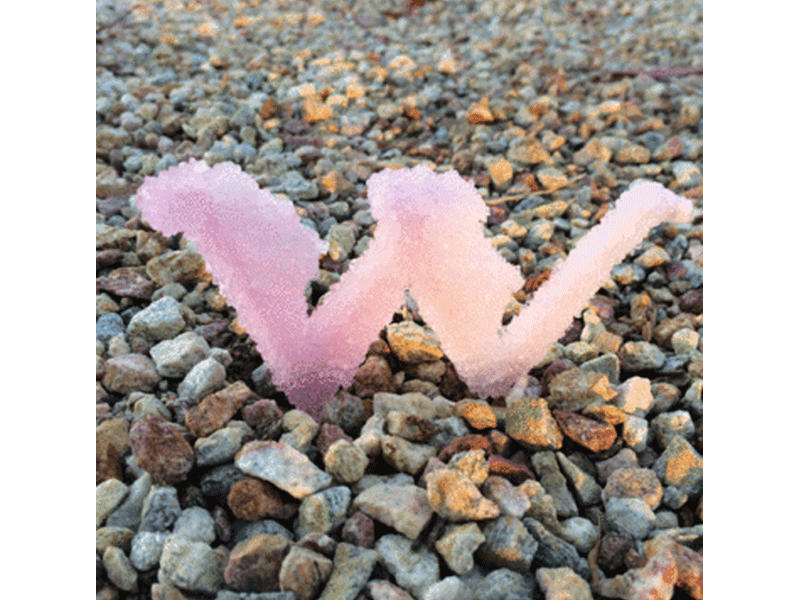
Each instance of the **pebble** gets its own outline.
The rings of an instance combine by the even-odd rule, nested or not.
[[[646,450],[649,430],[649,422],[644,418],[628,415],[623,426],[622,440],[635,452],[642,452]]]
[[[129,353],[105,360],[103,367],[104,373],[102,379],[102,384],[105,389],[111,392],[125,395],[135,391],[152,391],[161,379],[158,373],[154,362],[147,356],[137,353]]]
[[[655,370],[660,369],[666,360],[666,355],[654,344],[647,342],[643,342],[630,341],[623,344],[618,353],[622,370],[629,372],[637,372]]]
[[[635,376],[628,379],[616,388],[617,390],[616,406],[626,413],[639,415],[646,414],[652,406],[654,401],[650,379]]]
[[[258,592],[279,591],[279,574],[281,563],[289,548],[289,544],[285,538],[279,535],[257,534],[237,544],[232,549],[224,570],[224,583],[236,591],[245,592]]]
[[[702,490],[703,474],[703,459],[687,440],[677,434],[671,440],[666,448],[653,465],[653,469],[665,486],[673,486],[692,496]]]
[[[277,490],[268,483],[252,477],[245,477],[232,484],[227,496],[227,504],[236,518],[251,521],[267,518],[284,518],[290,515],[287,509],[292,505],[286,505]]]
[[[435,361],[444,355],[439,341],[435,334],[430,328],[421,326],[408,320],[388,325],[386,329],[388,343],[392,351],[401,361],[414,364],[424,362]]]
[[[148,496],[152,487],[152,477],[147,473],[137,478],[128,488],[128,494],[121,504],[118,505],[108,517],[105,524],[110,527],[116,527],[127,528],[135,531],[139,529],[140,524],[142,517],[142,511],[145,500]]]
[[[432,552],[423,548],[418,550],[412,548],[413,542],[406,537],[387,533],[376,542],[375,548],[379,555],[381,562],[391,574],[399,586],[407,591],[416,598],[420,599],[425,590],[434,584],[439,580],[439,565],[436,555]]]
[[[561,470],[569,481],[571,488],[575,491],[575,496],[580,504],[585,507],[597,504],[601,501],[601,494],[602,490],[593,477],[582,470],[565,455],[561,452],[556,452],[556,456]]]
[[[487,540],[476,523],[469,523],[462,525],[449,525],[442,536],[435,543],[435,547],[440,556],[444,559],[450,569],[458,575],[463,575],[472,569],[474,565],[473,553]]]
[[[145,300],[149,299],[156,289],[157,285],[149,279],[145,277],[133,268],[122,267],[112,271],[105,276],[96,278],[96,283],[97,289],[111,293],[119,296]]]
[[[431,520],[433,512],[425,489],[412,485],[377,484],[368,488],[356,496],[352,506],[365,514],[395,529],[410,539],[416,539]]]
[[[564,434],[572,440],[594,452],[600,452],[609,448],[613,445],[617,437],[616,430],[611,425],[603,424],[569,411],[559,410],[554,410],[553,415]]]
[[[650,469],[642,468],[622,468],[614,471],[609,477],[603,490],[602,497],[604,502],[613,497],[621,497],[638,498],[645,501],[651,509],[655,510],[659,505],[663,496],[662,486],[655,472]]]
[[[644,567],[637,569],[632,569],[623,575],[619,575],[611,579],[602,580],[595,585],[595,591],[602,595],[623,600],[639,600],[643,598],[650,600],[669,600],[673,597],[674,587],[677,577],[677,572],[675,560],[669,552],[662,552],[651,558]]]
[[[629,535],[636,539],[644,539],[655,525],[656,517],[649,505],[643,500],[639,498],[627,498],[611,497],[605,503],[605,514],[609,530]]]
[[[292,592],[297,600],[311,600],[316,597],[332,570],[333,562],[325,556],[311,550],[294,545],[282,561],[278,576],[279,586],[281,590]]]
[[[576,368],[564,370],[551,380],[548,387],[552,398],[561,408],[575,412],[580,410],[595,402],[606,402],[616,397],[617,393],[611,386],[609,380],[604,374]]]
[[[651,421],[650,427],[657,443],[662,448],[667,448],[673,436],[679,435],[688,441],[694,437],[695,433],[695,427],[689,412],[684,410],[678,410],[673,412],[665,412],[658,415]]]
[[[176,378],[183,378],[195,364],[208,357],[210,350],[208,343],[194,332],[186,332],[173,339],[165,340],[157,344],[150,349],[150,354],[155,363],[157,372],[163,377]]]
[[[592,579],[588,563],[584,558],[580,557],[576,548],[566,541],[548,530],[541,522],[527,516],[521,521],[539,544],[536,556],[537,560],[545,567],[556,568],[565,566],[571,569],[586,580]]]
[[[109,546],[102,554],[103,565],[110,581],[116,586],[124,591],[133,592],[137,590],[137,583],[138,575],[123,550],[115,546]]]
[[[344,523],[347,517],[347,511],[350,504],[351,494],[350,489],[346,486],[334,486],[313,494],[306,495],[300,504],[298,522],[296,527],[298,535],[304,536],[310,533],[327,534]]]
[[[134,537],[131,544],[130,557],[131,564],[139,571],[143,572],[148,571],[158,566],[160,558],[164,545],[169,534],[165,532],[154,532],[140,531]]]
[[[122,501],[128,493],[128,486],[116,479],[109,479],[96,486],[96,525],[98,529],[108,516]]]
[[[531,448],[543,448],[560,449],[563,443],[563,436],[556,421],[551,414],[545,399],[541,398],[518,398],[508,403],[506,411],[506,427],[505,431],[508,436]]]
[[[429,503],[434,512],[451,521],[479,520],[496,518],[501,514],[497,505],[483,497],[475,484],[463,472],[452,469],[442,469],[429,474],[427,482],[427,494]]]
[[[177,490],[171,486],[160,486],[154,485],[150,489],[142,505],[141,520],[139,531],[152,531],[159,532],[169,530],[173,525],[182,512],[178,499]]]
[[[538,547],[538,543],[527,530],[520,519],[504,515],[489,522],[483,527],[484,542],[479,548],[477,554],[483,564],[489,564],[494,566],[507,568],[524,573],[529,571]]]
[[[158,416],[148,415],[134,424],[130,431],[131,447],[138,466],[150,473],[155,483],[162,485],[170,485],[184,480],[194,464],[194,453],[191,447],[178,430],[175,425]]]
[[[301,499],[330,485],[332,481],[331,476],[320,469],[305,456],[287,444],[273,441],[254,441],[246,444],[236,456],[235,464],[244,473],[268,481],[277,487],[287,492],[296,498]]]
[[[127,327],[127,333],[132,336],[139,336],[150,340],[159,341],[173,338],[185,328],[186,323],[181,313],[179,301],[170,296],[165,296],[134,315]]]
[[[567,567],[559,568],[540,568],[535,571],[537,581],[544,595],[545,600],[591,600],[593,598],[589,584],[571,569]]]
[[[195,541],[200,541],[210,545],[215,540],[214,523],[213,517],[206,509],[199,507],[188,507],[182,511],[174,526],[173,533],[175,534],[182,535],[188,539]]]
[[[225,384],[225,367],[212,357],[209,357],[195,364],[178,386],[177,390],[179,397],[190,402],[197,402],[204,398],[210,394],[223,388]]]
[[[548,451],[542,451],[532,455],[531,463],[541,483],[553,500],[558,516],[562,518],[578,515],[578,509],[574,499],[568,487],[566,478],[562,475],[554,452]]]
[[[561,522],[560,536],[575,547],[582,554],[587,554],[594,546],[600,537],[600,531],[598,527],[588,519],[578,516],[566,519]]]
[[[522,574],[506,568],[501,568],[492,571],[475,585],[475,600],[529,600],[534,597],[536,582],[529,574]]]
[[[192,435],[199,438],[207,436],[221,428],[241,409],[248,400],[253,400],[258,397],[240,380],[214,393],[205,396],[198,405],[188,410],[185,415],[186,427]]]
[[[355,444],[344,439],[334,441],[324,454],[324,459],[325,471],[329,474],[337,481],[344,483],[354,483],[360,480],[363,476],[369,460],[362,448]]]
[[[221,588],[224,582],[223,574],[228,558],[229,551],[223,547],[213,548],[206,543],[190,540],[181,535],[171,534],[166,539],[159,562],[158,580],[162,583],[175,586],[188,591],[193,591],[208,594],[216,594]]]
[[[222,464],[232,461],[246,437],[252,437],[252,432],[243,422],[236,422],[235,426],[225,427],[216,431],[207,437],[197,439],[194,446],[195,462],[198,467],[205,467]]]
[[[185,285],[191,284],[198,280],[205,272],[205,261],[197,251],[191,250],[169,250],[149,260],[146,264],[146,273],[150,279],[160,286],[172,283],[179,283]]]
[[[319,600],[354,600],[365,586],[380,555],[376,550],[362,548],[346,543],[339,543],[336,549],[333,561],[333,569]]]
[[[430,458],[436,455],[436,450],[433,446],[409,442],[397,436],[385,435],[381,439],[381,452],[385,461],[396,470],[414,475],[418,475],[422,470]]]
[[[125,332],[125,326],[122,317],[114,312],[100,315],[97,321],[96,326],[96,339],[104,343],[116,336]]]
[[[531,502],[527,495],[520,489],[516,487],[505,478],[496,476],[489,476],[486,480],[483,485],[482,491],[486,498],[495,503],[498,507],[502,515],[510,516],[519,519],[531,508]]]

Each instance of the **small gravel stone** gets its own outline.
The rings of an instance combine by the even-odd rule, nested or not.
[[[304,497],[299,508],[299,518],[297,526],[298,535],[302,536],[312,533],[327,534],[344,523],[346,519],[351,496],[350,488],[343,486],[335,486]]]
[[[185,332],[174,339],[161,342],[150,349],[150,354],[155,362],[156,369],[161,376],[173,378],[183,378],[195,364],[208,357],[210,350],[208,343],[194,332]]]
[[[487,576],[478,582],[475,588],[475,594],[476,600],[529,600],[535,597],[536,581],[528,574],[522,574],[505,568],[501,568],[490,572]]]
[[[637,342],[632,341],[624,343],[618,353],[622,370],[632,372],[655,370],[659,369],[664,363],[666,358],[662,351],[655,345],[648,342]]]
[[[236,465],[242,472],[268,481],[296,498],[301,499],[330,485],[332,481],[332,477],[317,467],[304,455],[285,443],[270,441],[254,441],[247,444],[240,450],[236,457]]]
[[[509,568],[523,573],[529,570],[538,547],[538,542],[534,539],[520,520],[510,516],[502,516],[489,522],[482,528],[485,541],[478,549],[478,555],[481,560],[481,564],[489,564],[499,567]]]
[[[545,399],[541,398],[520,398],[509,402],[506,411],[506,434],[526,446],[532,448],[545,448],[560,449],[563,443],[563,436],[555,420],[551,414]]]
[[[289,548],[289,544],[285,538],[279,535],[257,534],[238,544],[231,550],[230,555],[224,570],[224,582],[235,590],[243,592],[256,592],[279,591],[279,574],[281,563]]]
[[[611,531],[630,535],[635,539],[644,539],[654,526],[656,519],[655,515],[646,502],[638,498],[623,498],[611,497],[605,502],[607,524]]]
[[[646,414],[652,406],[654,401],[650,380],[642,377],[632,377],[617,387],[618,395],[616,399],[616,406],[628,414]]]
[[[609,498],[618,497],[638,498],[645,501],[651,509],[655,510],[659,505],[663,496],[663,490],[661,484],[653,470],[642,468],[624,468],[615,470],[609,477],[603,492],[603,501],[607,502]]]
[[[594,546],[600,536],[600,532],[599,528],[586,518],[577,516],[566,519],[561,522],[561,537],[574,546],[582,554],[587,554]]]
[[[613,445],[617,437],[616,430],[611,425],[603,424],[569,411],[559,410],[554,410],[553,415],[564,434],[572,440],[594,452],[600,452],[609,448]]]
[[[626,600],[638,600],[644,598],[651,600],[668,600],[672,598],[677,574],[675,560],[670,552],[661,552],[650,559],[645,566],[639,569],[632,569],[623,575],[601,581],[595,586],[595,591],[604,596]]]
[[[597,504],[601,501],[601,496],[602,490],[593,477],[582,470],[561,452],[556,452],[556,457],[563,473],[566,477],[575,493],[575,496],[580,504],[585,507]]]
[[[133,592],[137,590],[137,574],[123,550],[115,546],[109,546],[103,553],[103,565],[110,581],[116,586],[124,591]]]
[[[185,417],[186,427],[194,437],[205,437],[224,426],[244,405],[249,400],[253,400],[258,397],[240,380],[212,394],[205,396],[199,404],[186,412]]]
[[[252,477],[246,477],[233,483],[227,497],[227,503],[236,518],[253,521],[269,517],[274,518],[284,518],[289,516],[285,504],[278,491],[268,483]]]
[[[560,408],[576,412],[595,402],[606,402],[613,399],[616,395],[616,391],[612,388],[607,377],[601,373],[575,369],[568,369],[555,376],[548,386],[553,401],[558,404]]]
[[[403,322],[388,325],[386,330],[388,343],[392,351],[401,361],[409,363],[416,363],[434,361],[442,357],[443,353],[440,342],[433,331],[429,328],[420,326],[410,321],[401,321]]]
[[[139,531],[152,531],[156,532],[169,530],[182,512],[178,499],[177,490],[171,486],[157,486],[153,485],[143,503],[141,522]]]
[[[244,439],[249,435],[247,427],[241,422],[237,422],[236,426],[225,427],[216,431],[207,437],[197,439],[194,446],[195,464],[199,467],[204,467],[226,463],[233,460],[236,454],[241,447]]]
[[[319,600],[354,600],[366,584],[379,557],[379,553],[374,550],[361,548],[347,543],[339,543],[334,556],[333,569]]]
[[[376,549],[382,563],[397,581],[398,585],[412,594],[415,598],[420,599],[427,588],[439,581],[439,566],[437,558],[433,552],[423,549],[416,551],[412,548],[413,542],[404,536],[388,534],[379,539],[376,543]]]
[[[477,487],[465,473],[451,469],[443,469],[432,473],[428,476],[427,485],[428,500],[432,509],[438,514],[451,521],[479,520],[496,518],[501,514],[497,505],[483,497]]]
[[[169,534],[165,532],[154,532],[140,531],[134,537],[132,541],[130,555],[130,560],[133,566],[139,571],[143,572],[148,571],[156,567],[159,563],[160,558],[164,545]]]
[[[195,364],[177,388],[179,397],[195,403],[210,394],[224,387],[225,383],[225,368],[216,360],[212,356]]]
[[[687,440],[677,435],[672,438],[667,447],[652,467],[665,486],[673,486],[690,495],[696,494],[702,489],[703,475],[703,459]]]
[[[215,540],[214,525],[214,521],[211,515],[206,509],[199,507],[190,507],[183,510],[176,522],[173,530],[174,534],[182,535],[188,539],[195,541],[199,541],[210,544]]]
[[[293,546],[281,563],[278,577],[280,590],[293,592],[296,600],[311,600],[316,597],[332,570],[333,562],[321,554],[302,547]]]
[[[630,447],[635,452],[643,452],[647,447],[647,442],[649,430],[649,422],[644,418],[628,415],[624,424],[622,437],[626,445]]]
[[[132,336],[140,336],[152,340],[159,341],[172,338],[181,333],[186,324],[180,310],[180,304],[172,296],[165,296],[137,313],[131,320],[127,328],[127,333]]]
[[[128,486],[121,482],[115,479],[109,479],[96,486],[96,526],[99,527],[117,506],[121,503],[128,493]]]
[[[425,489],[412,485],[378,484],[368,488],[356,496],[353,502],[353,507],[391,527],[411,539],[416,539],[432,518],[433,512],[427,498],[427,493]]]
[[[216,594],[224,584],[223,574],[228,558],[228,551],[225,547],[212,548],[207,544],[190,540],[181,535],[173,534],[167,537],[164,545],[159,563],[158,578],[159,582],[175,586],[188,591],[194,591],[209,594]]]
[[[563,567],[559,568],[541,568],[536,570],[536,578],[543,593],[545,600],[591,600],[593,598],[589,584],[568,567]]]
[[[650,425],[657,443],[662,448],[666,448],[674,435],[679,435],[688,441],[694,437],[695,433],[695,426],[693,421],[689,412],[682,410],[671,412],[665,412],[657,416],[651,421]]]
[[[575,516],[579,513],[574,499],[567,485],[567,479],[561,474],[554,452],[544,451],[534,454],[531,460],[532,465],[541,483],[552,498],[559,518]]]
[[[498,476],[489,476],[483,484],[482,490],[487,499],[495,503],[498,507],[502,515],[510,516],[519,519],[530,509],[531,505],[530,500],[526,494],[506,479]]]
[[[151,475],[155,484],[170,485],[184,480],[194,464],[194,452],[189,444],[173,424],[158,416],[149,415],[143,418],[132,427],[130,432],[131,448],[139,466]]]
[[[108,342],[112,338],[125,332],[125,326],[122,318],[119,314],[113,313],[107,313],[109,314],[104,314],[99,317],[96,324],[96,339],[104,343]]]
[[[486,539],[476,523],[470,523],[462,525],[449,525],[444,533],[435,543],[435,547],[440,556],[444,559],[450,569],[459,575],[463,575],[472,569],[474,565],[473,554]]]
[[[432,446],[428,445],[411,443],[399,437],[390,435],[384,435],[381,439],[381,450],[384,460],[396,470],[414,475],[418,475],[422,470],[429,459],[436,455],[436,449]]]
[[[146,270],[148,276],[159,285],[164,285],[175,282],[185,285],[194,283],[205,271],[205,262],[200,254],[193,250],[169,250],[147,261]]]
[[[103,367],[104,371],[102,383],[107,391],[122,394],[128,394],[135,391],[150,391],[160,382],[160,377],[152,360],[143,354],[131,353],[118,356],[105,361]]]
[[[129,487],[129,493],[122,503],[109,515],[106,521],[107,526],[120,527],[127,528],[135,531],[139,529],[139,525],[141,521],[144,502],[148,495],[152,486],[152,478],[147,472],[134,481]]]
[[[522,522],[529,532],[539,543],[538,550],[536,556],[543,566],[553,568],[568,567],[586,580],[591,580],[591,573],[587,561],[579,555],[575,547],[552,533],[540,522],[527,516]]]

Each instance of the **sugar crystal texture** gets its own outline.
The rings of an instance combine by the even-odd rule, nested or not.
[[[660,221],[688,221],[693,205],[658,184],[645,182],[631,188],[593,230],[580,239],[572,253],[537,292],[532,301],[506,329],[500,323],[510,296],[524,284],[520,273],[496,252],[482,230],[488,211],[477,190],[454,171],[438,174],[423,166],[375,173],[366,184],[372,213],[379,223],[367,251],[356,258],[309,318],[304,293],[307,282],[317,273],[320,253],[326,252],[326,244],[310,229],[302,225],[291,202],[275,198],[232,163],[221,163],[212,168],[194,159],[146,180],[136,197],[145,220],[168,236],[181,231],[194,243],[273,373],[273,381],[294,405],[315,417],[340,386],[348,387],[368,348],[404,300],[406,288],[417,302],[422,316],[438,335],[444,350],[469,388],[482,396],[503,395],[544,355],[620,260]]]

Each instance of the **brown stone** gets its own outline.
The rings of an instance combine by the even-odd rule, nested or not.
[[[528,479],[534,478],[533,473],[525,466],[506,458],[492,454],[488,458],[487,462],[489,475],[496,475],[504,477],[516,485],[518,485]]]
[[[257,399],[256,394],[242,381],[238,381],[218,391],[207,396],[196,406],[187,411],[185,417],[185,423],[188,430],[196,437],[205,437],[224,426],[244,405],[248,400]]]
[[[631,498],[638,498],[646,502],[654,510],[661,502],[663,495],[663,488],[655,472],[645,468],[624,468],[613,471],[610,475],[603,491],[604,498],[616,497]]]
[[[96,289],[112,293],[118,296],[125,296],[140,299],[149,299],[158,286],[155,283],[143,275],[133,268],[127,267],[122,267],[112,271],[106,276],[96,278]]]
[[[134,391],[151,391],[161,379],[156,369],[155,363],[147,355],[136,353],[130,353],[117,356],[104,362],[104,373],[102,381],[103,386],[106,390],[124,395]]]
[[[298,600],[311,600],[316,597],[331,572],[333,564],[331,560],[320,554],[306,548],[296,546],[291,548],[287,556],[283,559],[279,573],[279,586],[281,591],[289,591],[294,593],[294,597]]]
[[[279,591],[279,572],[282,561],[289,547],[289,543],[282,535],[256,534],[235,546],[231,552],[227,566],[224,572],[225,583],[233,589],[242,592],[260,592]]]
[[[666,535],[661,535],[645,543],[645,554],[648,559],[664,551],[668,551],[675,559],[677,571],[677,578],[676,585],[684,589],[696,600],[703,600],[703,555],[688,548]]]
[[[478,102],[472,103],[467,110],[467,121],[472,124],[489,123],[493,122],[495,120],[494,116],[489,108],[488,101],[488,97],[484,97]]]
[[[616,439],[617,435],[616,430],[612,426],[600,423],[572,412],[555,409],[553,415],[564,434],[577,443],[595,452],[600,452],[611,447]]]
[[[191,469],[194,461],[194,454],[191,447],[178,430],[176,426],[162,418],[154,415],[148,415],[136,423],[130,430],[130,435],[132,450],[139,467],[149,472],[155,483],[163,485],[170,485],[184,480]]]
[[[96,485],[108,479],[112,479],[123,480],[123,473],[120,461],[119,453],[110,441],[98,435],[96,438]]]
[[[457,415],[461,417],[467,421],[472,428],[480,430],[493,428],[497,426],[497,419],[495,414],[491,407],[486,402],[471,400],[462,400],[456,406]]]
[[[247,477],[238,481],[232,486],[227,499],[228,504],[235,516],[240,519],[249,520],[258,520],[266,518],[286,519],[292,516],[297,510],[297,505],[285,503],[277,489],[268,483],[254,477]]]
[[[469,434],[454,438],[439,452],[438,457],[442,462],[447,463],[454,455],[458,453],[476,449],[485,450],[487,453],[490,452],[491,446],[490,442],[484,435],[476,434]]]
[[[510,402],[507,407],[506,414],[506,432],[509,436],[528,447],[538,448],[561,449],[563,442],[563,436],[547,405],[546,399],[540,398],[520,398]]]
[[[354,376],[355,394],[361,397],[373,396],[375,392],[395,392],[395,383],[391,369],[387,361],[381,356],[372,355],[374,356],[368,356],[364,363],[359,367]]]

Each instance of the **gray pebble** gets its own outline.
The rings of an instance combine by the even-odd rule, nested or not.
[[[186,324],[180,310],[180,304],[176,299],[170,296],[165,296],[134,315],[127,328],[128,335],[138,336],[157,341],[173,338],[183,330]]]
[[[174,526],[173,532],[194,541],[199,541],[210,544],[215,540],[214,521],[211,515],[206,509],[199,507],[190,507],[183,510],[176,522]]]
[[[110,581],[119,588],[125,591],[132,592],[137,589],[137,581],[138,575],[123,550],[115,546],[108,546],[103,554],[103,565]]]
[[[652,370],[656,370],[662,367],[666,359],[664,353],[654,344],[647,342],[635,342],[631,341],[623,344],[617,353],[620,359],[620,365],[623,371],[634,372]]]
[[[155,568],[158,564],[164,544],[169,534],[165,532],[154,532],[140,531],[132,539],[130,555],[130,561],[137,570],[143,572]]]
[[[243,440],[248,433],[248,428],[236,426],[229,426],[217,430],[207,437],[197,439],[194,446],[196,465],[202,467],[222,464],[233,460],[237,451],[241,448]]]
[[[207,358],[196,364],[189,372],[178,387],[178,396],[191,402],[198,402],[208,395],[223,388],[225,383],[225,368],[217,361],[212,358]]]
[[[297,526],[298,536],[302,537],[310,533],[328,534],[333,530],[344,523],[346,519],[351,496],[350,489],[346,486],[335,486],[307,496],[300,502],[299,517]]]
[[[476,600],[529,600],[535,597],[536,584],[531,575],[519,573],[506,568],[501,568],[491,572],[474,586]]]
[[[177,490],[171,486],[153,486],[143,504],[140,531],[166,531],[170,529],[182,512],[178,499]]]
[[[114,336],[125,333],[125,326],[122,317],[116,313],[107,313],[100,316],[96,324],[96,339],[104,343],[109,341]]]
[[[150,354],[155,362],[158,373],[163,376],[172,378],[183,377],[188,374],[194,365],[208,357],[210,350],[208,343],[201,337],[192,331],[184,333],[173,339],[160,342],[150,349]]]
[[[622,498],[612,497],[605,503],[607,524],[609,529],[616,532],[630,535],[635,539],[644,539],[651,529],[655,526],[656,518],[652,510],[645,501],[638,498]]]
[[[414,542],[404,536],[392,534],[383,535],[376,543],[375,548],[380,556],[382,562],[395,579],[398,585],[409,592],[416,598],[420,598],[424,591],[439,580],[439,565],[437,555],[423,547],[416,552],[412,547]]]
[[[149,494],[152,487],[152,477],[147,473],[138,478],[130,485],[128,495],[122,503],[111,513],[106,522],[107,526],[124,527],[136,531],[139,527],[142,516],[142,510],[145,500]]]
[[[228,551],[224,546],[213,549],[209,545],[202,542],[190,540],[181,535],[173,534],[167,537],[159,562],[158,580],[162,583],[175,586],[188,591],[194,591],[209,594],[216,594],[224,584],[223,572],[228,560]]]

